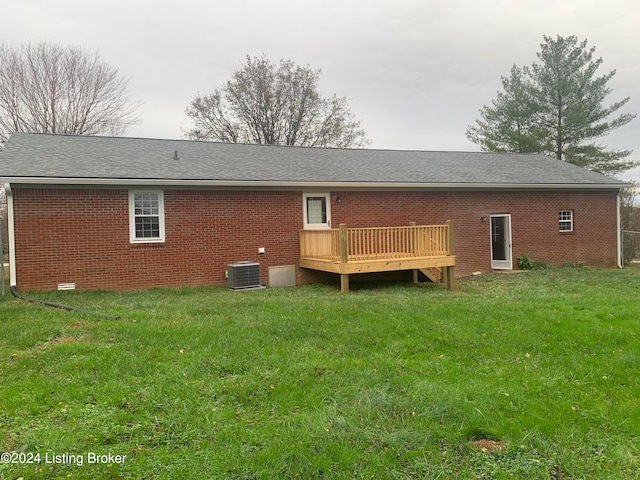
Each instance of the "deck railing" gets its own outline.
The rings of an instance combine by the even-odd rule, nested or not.
[[[371,260],[445,256],[452,255],[452,225],[450,221],[442,225],[415,225],[395,227],[349,228],[342,223],[339,229],[315,230],[304,230],[300,232],[300,253],[302,258],[309,258],[344,263],[356,261],[366,261]]]

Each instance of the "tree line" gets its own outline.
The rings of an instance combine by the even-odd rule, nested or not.
[[[195,124],[184,132],[188,138],[199,140],[330,147],[360,147],[369,143],[366,134],[350,110],[347,99],[336,95],[324,96],[317,89],[321,71],[283,60],[277,65],[262,57],[247,57],[245,62],[226,84],[205,95],[197,95],[186,108],[186,114]],[[14,131],[79,135],[121,135],[139,120],[140,103],[133,101],[128,92],[128,79],[119,74],[118,69],[103,61],[100,56],[77,47],[46,42],[16,46],[0,45],[0,145]]]
[[[635,114],[617,112],[630,101],[628,97],[607,104],[612,89],[607,85],[617,71],[598,74],[603,58],[594,58],[595,48],[573,36],[552,38],[545,35],[536,63],[522,67],[514,65],[508,75],[501,77],[502,89],[491,103],[480,108],[480,117],[466,130],[466,136],[483,150],[500,152],[543,153],[605,174],[616,174],[631,168],[636,163],[627,159],[631,152],[627,150],[611,150],[593,141],[634,120]],[[264,56],[248,57],[230,79],[207,94],[197,94],[184,110],[194,126],[183,131],[188,138],[197,140],[325,147],[362,147],[370,143],[366,133],[350,109],[346,98],[335,95],[323,96],[318,87],[321,71],[286,60],[274,64]],[[82,49],[45,42],[18,46],[0,45],[0,144],[14,131],[90,135],[121,135],[139,120],[140,104],[129,97],[127,79],[98,55]]]

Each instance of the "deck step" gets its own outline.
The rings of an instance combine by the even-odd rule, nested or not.
[[[439,267],[432,267],[430,268],[424,268],[418,269],[421,274],[433,283],[439,283],[443,281],[443,268]]]

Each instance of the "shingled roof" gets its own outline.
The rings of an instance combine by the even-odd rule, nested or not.
[[[299,186],[407,188],[602,188],[617,189],[626,185],[617,180],[544,155],[476,152],[399,151],[393,150],[318,148],[219,143],[179,140],[14,133],[0,154],[0,181],[14,183],[58,184],[252,186]]]

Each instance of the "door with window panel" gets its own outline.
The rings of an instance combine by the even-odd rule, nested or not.
[[[491,265],[492,269],[512,270],[511,235],[511,216],[508,214],[501,214],[499,215],[491,215],[490,222],[491,248]]]
[[[331,227],[330,198],[330,194],[326,193],[312,193],[303,195],[304,225],[304,229],[322,229]]]

